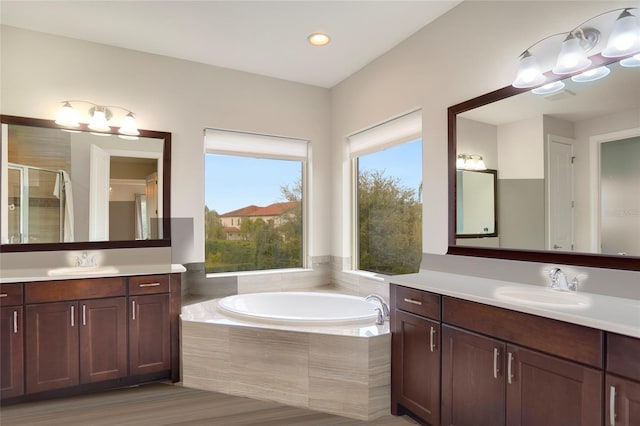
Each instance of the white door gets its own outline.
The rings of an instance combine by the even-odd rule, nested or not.
[[[574,251],[574,208],[573,185],[573,139],[566,138],[550,135],[548,139],[547,154],[546,196],[547,238],[547,249],[559,251]]]
[[[92,143],[90,151],[90,175],[89,206],[89,237],[90,241],[109,241],[109,194],[110,172],[110,154]]]
[[[157,239],[162,237],[159,234],[162,228],[158,222],[159,215],[158,196],[158,173],[155,172],[146,177],[146,179],[147,217],[146,218],[151,239]]]

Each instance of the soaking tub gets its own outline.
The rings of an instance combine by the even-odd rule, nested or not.
[[[391,341],[388,322],[383,325],[375,324],[378,316],[375,302],[367,302],[364,298],[334,293],[292,292],[238,294],[217,300],[210,300],[183,307],[181,316],[182,334],[182,381],[184,386],[259,399],[263,399],[364,420],[371,420],[389,413],[390,403],[390,347]]]
[[[374,324],[377,318],[376,305],[360,297],[333,293],[295,292],[271,292],[234,295],[219,300],[217,306],[222,313],[240,319],[272,324],[311,325],[341,325]]]

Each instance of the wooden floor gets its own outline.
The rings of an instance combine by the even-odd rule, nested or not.
[[[271,402],[261,401],[192,389],[170,384],[151,384],[143,386],[75,397],[7,406],[0,409],[0,422],[1,426],[20,425],[65,425],[88,425],[92,426],[107,425],[218,425],[226,426],[243,425],[280,426],[286,425],[317,426],[354,426],[358,425],[401,426],[416,424],[411,418],[389,416],[369,422],[359,421],[303,409],[290,407]]]

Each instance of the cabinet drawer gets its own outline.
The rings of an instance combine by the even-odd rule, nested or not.
[[[424,291],[396,285],[392,287],[395,294],[395,308],[398,309],[426,317],[438,320],[440,319],[440,296],[435,294]]]
[[[635,380],[640,381],[640,339],[630,337],[607,332],[607,371]]]
[[[121,277],[111,277],[107,278],[80,279],[72,280],[50,281],[35,282],[26,284],[25,293],[25,303],[29,304],[100,298],[121,296],[125,296],[125,280]]]
[[[603,368],[603,354],[604,332],[600,330],[556,320],[468,301],[444,296],[442,302],[443,322],[523,346],[599,368]]]
[[[23,298],[23,284],[19,283],[14,284],[6,284],[0,285],[0,306],[4,306],[21,305]]]
[[[146,276],[137,276],[128,278],[128,285],[129,295],[138,295],[162,293],[166,293],[170,292],[170,275],[148,275]]]

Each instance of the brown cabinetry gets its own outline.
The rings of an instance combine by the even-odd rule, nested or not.
[[[161,379],[179,380],[179,363],[178,318],[180,307],[180,278],[164,274],[159,275],[68,280],[2,285],[1,310],[0,325],[1,397],[3,401],[20,401],[130,385]]]
[[[391,304],[396,307],[391,312],[393,326],[392,331],[392,396],[391,411],[397,415],[406,409],[432,425],[440,424],[440,307],[439,296],[402,287],[394,286],[391,291]]]
[[[606,395],[605,400],[606,404],[605,425],[612,426],[625,426],[640,425],[640,339],[633,338],[612,333],[608,333],[607,340],[607,356]]]
[[[604,331],[459,299],[391,285],[393,347],[392,352],[392,412],[399,415],[402,411],[395,404],[409,411],[431,425],[505,425],[586,426],[602,424],[604,417],[603,395],[604,381]],[[617,395],[615,410],[626,410],[624,414],[618,411],[619,420],[640,415],[636,401],[640,401],[637,383],[607,376],[607,383],[611,382]],[[433,321],[405,310],[416,301],[424,302],[432,297],[440,297],[441,315]],[[441,373],[440,419],[431,417],[433,402],[427,403],[427,377],[437,377]],[[440,326],[441,368],[427,357],[424,348],[431,344],[425,331],[433,326]],[[627,341],[615,341],[611,348],[619,347],[617,357],[625,357],[630,352]],[[638,370],[638,361],[634,360],[630,367],[618,366],[616,371]],[[398,290],[404,295],[411,293],[411,297],[399,299]],[[607,359],[617,359],[611,353]]]
[[[24,365],[23,350],[24,326],[22,300],[22,284],[12,284],[0,286],[0,323],[0,397],[4,398],[22,395],[24,392]]]

